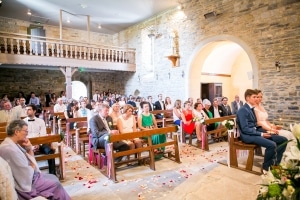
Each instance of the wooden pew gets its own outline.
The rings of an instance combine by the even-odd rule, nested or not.
[[[168,125],[172,125],[174,124],[173,117],[173,110],[154,110],[149,112],[155,115],[160,114],[162,115],[162,119],[156,119],[157,123],[162,125],[160,126],[162,127],[166,127]]]
[[[205,122],[204,122],[206,126],[203,128],[202,133],[202,143],[201,147],[202,149],[207,151],[209,150],[208,141],[208,136],[209,134],[213,134],[221,132],[227,131],[226,127],[217,129],[211,131],[207,131],[206,129],[207,125],[212,124],[217,122],[221,122],[221,123],[226,120],[233,119],[235,119],[235,115],[229,115],[231,116],[226,116],[218,118],[214,118],[205,120]]]
[[[56,135],[56,133],[60,134],[61,132],[65,132],[66,130],[66,119],[64,113],[65,112],[57,112],[53,114],[53,123],[52,127],[53,133],[55,133]]]
[[[179,150],[178,145],[178,138],[176,134],[174,136],[174,140],[168,141],[164,143],[153,145],[151,140],[152,135],[165,133],[170,132],[177,132],[177,126],[170,126],[168,127],[155,129],[123,134],[117,135],[111,135],[109,139],[110,144],[109,142],[106,147],[107,165],[107,176],[114,181],[117,182],[116,175],[116,167],[123,164],[131,162],[144,160],[146,159],[149,161],[150,169],[155,170],[155,155],[154,151],[158,148],[172,145],[174,148],[174,153],[171,151],[166,151],[162,153],[165,157],[166,153],[167,155],[166,157],[180,164]],[[128,150],[127,151],[115,152],[113,148],[113,142],[132,139],[136,138],[140,138],[142,137],[148,137],[147,145],[140,148]],[[143,152],[147,152],[149,154],[146,156],[139,156],[136,158],[131,159],[117,163],[115,163],[114,159],[121,156],[126,156],[138,153],[138,154]]]
[[[259,152],[260,154],[260,156],[262,156],[261,151],[261,147],[257,145],[253,144],[248,144],[241,142],[243,141],[238,140],[238,138],[234,136],[234,135],[233,131],[228,137],[229,153],[229,162],[228,160],[230,167],[231,167],[255,174],[256,174],[260,175],[261,173],[252,170],[253,166],[254,156],[255,151]],[[237,154],[236,150],[248,150],[248,156],[245,168],[243,168],[238,165]]]
[[[87,117],[80,117],[76,118],[72,118],[66,119],[65,134],[66,138],[66,142],[67,146],[69,146],[76,149],[75,145],[74,138],[76,132],[76,128],[86,128],[86,130],[88,125],[87,122]],[[76,123],[76,127],[73,128],[75,129],[70,129],[70,124],[72,123]]]
[[[47,160],[52,159],[59,158],[60,177],[60,178],[62,181],[65,177],[65,171],[64,160],[63,147],[60,145],[58,145],[58,150],[53,154],[47,154],[49,155],[43,154],[35,155],[35,157],[36,161]],[[29,139],[32,145],[49,144],[47,143],[57,142],[61,142],[61,136],[58,134],[54,135],[42,136],[38,137],[30,138]]]

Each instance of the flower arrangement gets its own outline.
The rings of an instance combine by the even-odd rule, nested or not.
[[[235,125],[234,120],[230,119],[228,120],[226,120],[222,122],[222,125],[226,127],[228,130],[232,130],[233,129]]]
[[[266,175],[262,175],[263,183],[256,200],[300,200],[300,124],[295,124],[291,129],[293,134],[296,138],[296,142],[294,141],[288,141],[293,142],[294,146],[291,146],[290,151],[286,151],[283,156],[282,160],[279,166],[274,166]]]
[[[204,124],[205,119],[203,118],[195,117],[191,120],[194,122],[199,122],[203,124]]]

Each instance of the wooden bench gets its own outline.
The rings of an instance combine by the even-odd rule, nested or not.
[[[157,123],[162,125],[160,126],[162,127],[166,127],[168,125],[172,125],[174,124],[173,117],[173,110],[154,110],[149,112],[155,115],[160,114],[162,115],[162,119],[156,119]]]
[[[86,130],[88,125],[87,122],[87,117],[80,117],[76,118],[72,118],[66,119],[65,132],[66,142],[67,146],[69,146],[76,149],[76,142],[74,142],[74,137],[76,134],[76,128],[86,128]],[[70,124],[73,123],[77,126],[72,129],[70,129]]]
[[[207,151],[209,150],[208,141],[208,135],[214,134],[222,132],[227,131],[227,128],[225,127],[216,129],[209,131],[206,129],[208,125],[218,122],[222,123],[223,121],[231,119],[235,119],[235,115],[229,115],[231,116],[226,116],[218,118],[214,118],[205,120],[204,122],[206,126],[202,129],[202,144],[200,144],[200,145],[202,149]]]
[[[127,163],[131,163],[135,161],[147,160],[149,163],[150,169],[155,170],[155,150],[159,148],[168,146],[172,145],[174,148],[174,152],[170,151],[165,151],[161,153],[168,158],[178,163],[182,163],[180,161],[178,143],[178,138],[176,134],[174,135],[174,139],[164,142],[166,143],[156,144],[157,145],[152,144],[152,135],[165,133],[170,132],[177,132],[177,126],[168,126],[168,127],[142,131],[135,132],[117,135],[111,135],[109,139],[110,143],[108,143],[106,148],[107,164],[107,176],[114,181],[117,182],[116,175],[116,167],[123,164]],[[128,140],[136,138],[141,138],[143,137],[148,137],[147,145],[143,146],[139,148],[119,152],[115,152],[113,148],[113,142],[121,141],[124,140]],[[114,159],[123,156],[129,156],[136,153],[142,155],[135,158],[130,158],[129,160],[118,162],[120,163],[115,163]],[[144,156],[143,157],[142,153],[147,151],[148,155]]]
[[[64,160],[63,147],[60,145],[58,145],[58,150],[53,154],[43,154],[35,155],[36,162],[37,161],[39,161],[52,159],[59,158],[60,180],[61,179],[62,181],[65,177],[65,171]],[[61,142],[61,136],[57,134],[55,135],[42,136],[38,137],[30,138],[29,139],[32,145],[36,145],[45,144],[56,142]]]
[[[66,119],[64,113],[65,112],[57,112],[53,114],[53,120],[52,129],[54,133],[58,133],[59,134],[66,131]]]

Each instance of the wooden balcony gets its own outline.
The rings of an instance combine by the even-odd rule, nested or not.
[[[64,66],[77,67],[96,70],[130,71],[135,72],[136,71],[135,56],[135,49],[110,46],[88,44],[43,37],[37,37],[29,35],[17,34],[4,32],[0,32],[0,64],[6,64],[11,66],[18,65],[27,66],[25,65],[44,67],[53,67]]]

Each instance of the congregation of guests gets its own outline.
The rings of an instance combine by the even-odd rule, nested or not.
[[[234,101],[229,106],[227,97],[217,98],[211,100],[198,98],[195,103],[192,97],[183,102],[178,98],[173,103],[170,97],[163,98],[163,94],[158,94],[155,101],[151,95],[146,98],[130,95],[129,97],[108,91],[99,93],[97,89],[90,100],[83,96],[76,100],[66,98],[64,90],[56,100],[56,94],[49,92],[38,97],[32,91],[27,100],[21,91],[14,100],[10,101],[8,95],[3,95],[1,101],[0,122],[8,122],[7,137],[0,147],[0,156],[6,161],[13,157],[17,157],[10,165],[16,185],[16,189],[19,199],[33,198],[37,195],[45,196],[49,195],[71,199],[56,178],[55,159],[48,160],[49,174],[43,174],[39,171],[33,154],[38,151],[47,154],[55,153],[55,148],[51,144],[32,146],[28,138],[46,135],[45,121],[38,114],[38,110],[46,106],[52,106],[54,112],[64,112],[65,118],[87,117],[92,139],[92,149],[101,148],[105,149],[110,135],[119,134],[124,134],[141,130],[146,130],[158,128],[157,119],[161,119],[161,115],[154,115],[149,111],[158,110],[171,110],[174,124],[181,127],[186,134],[195,134],[197,138],[197,143],[201,143],[204,124],[204,120],[236,114],[242,141],[257,144],[266,148],[263,169],[267,171],[271,165],[279,163],[286,146],[279,146],[286,141],[294,138],[290,132],[268,122],[268,114],[262,105],[262,92],[258,90],[250,90],[245,92],[245,105],[236,94]],[[141,147],[147,138],[135,138],[131,140],[121,141],[112,143],[115,151],[123,151]],[[167,139],[165,133],[152,135],[152,144],[164,143]],[[207,126],[207,131],[222,128],[222,123],[215,123]],[[155,150],[157,159],[161,159],[164,147]],[[223,136],[219,133],[212,136],[220,141]],[[118,157],[115,162],[120,162],[124,157]],[[17,165],[23,165],[22,170],[17,170]],[[254,108],[252,115],[249,119],[249,111]],[[271,152],[277,150],[276,156]],[[21,178],[21,173],[27,174]],[[73,123],[69,127],[73,129]],[[8,150],[13,146],[12,150]]]

